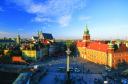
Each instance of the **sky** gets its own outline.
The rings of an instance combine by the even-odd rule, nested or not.
[[[90,31],[91,38],[94,39],[128,39],[128,0],[0,0],[0,37],[16,37],[16,35],[20,34],[22,38],[30,38],[33,36],[37,35],[37,32],[40,31],[47,33],[52,33],[55,39],[81,39],[86,25],[87,24]]]

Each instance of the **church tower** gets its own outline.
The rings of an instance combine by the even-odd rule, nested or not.
[[[43,39],[43,32],[41,31],[39,32],[38,33],[39,40]]]
[[[114,45],[111,40],[108,44],[108,53],[113,53],[114,51]]]
[[[113,57],[114,49],[114,45],[111,40],[108,44],[108,53],[106,66],[107,65],[110,67],[114,66],[113,65]]]
[[[40,36],[40,32],[38,30],[38,38]]]
[[[83,40],[83,42],[90,42],[90,36],[87,24],[86,27],[84,31]]]

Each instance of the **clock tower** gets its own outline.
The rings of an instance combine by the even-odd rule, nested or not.
[[[86,27],[84,31],[83,40],[83,42],[90,42],[90,36],[87,24]]]

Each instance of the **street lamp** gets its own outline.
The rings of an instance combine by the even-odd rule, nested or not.
[[[70,64],[69,56],[71,52],[69,48],[66,50],[67,56],[67,67],[66,71],[67,73],[67,84],[70,84],[71,80],[70,82],[70,68],[69,64]]]

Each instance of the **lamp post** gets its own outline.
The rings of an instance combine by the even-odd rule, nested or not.
[[[107,78],[108,74],[108,65],[109,67],[108,58],[108,51],[107,54],[107,60],[105,68],[106,74],[104,80],[104,84],[108,84]]]
[[[71,83],[70,78],[70,68],[69,64],[70,64],[69,56],[71,52],[69,48],[66,50],[67,56],[67,67],[66,71],[67,75],[67,83],[65,84],[70,84]]]

